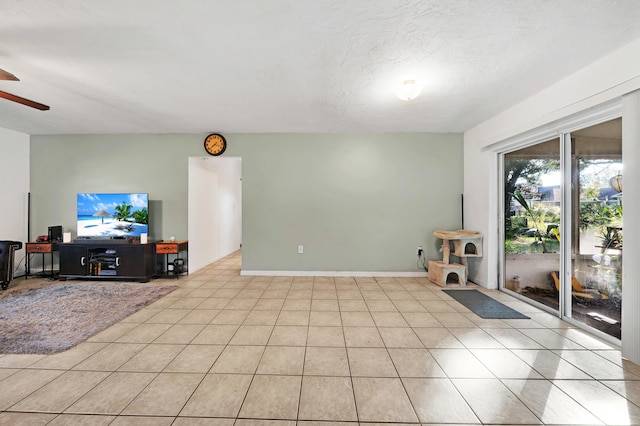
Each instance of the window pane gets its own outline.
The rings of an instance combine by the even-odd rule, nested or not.
[[[621,120],[617,119],[572,133],[573,157],[574,172],[572,182],[572,196],[575,220],[572,229],[572,280],[571,317],[590,326],[620,339],[622,283],[622,215],[623,209],[622,176]]]
[[[559,297],[552,275],[553,271],[558,271],[560,263],[559,246],[560,204],[560,139],[554,139],[506,154],[504,158],[504,174],[505,272],[505,287],[526,297],[557,310]]]

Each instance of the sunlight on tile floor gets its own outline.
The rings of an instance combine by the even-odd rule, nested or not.
[[[424,278],[280,277],[240,277],[241,256],[239,252],[177,281],[179,289],[68,351],[53,355],[0,355],[0,425],[250,425],[501,424],[640,424],[640,367],[621,359],[619,350],[543,312],[496,291],[486,293],[532,318],[527,320],[482,320]],[[170,280],[155,280],[153,284],[176,284]]]

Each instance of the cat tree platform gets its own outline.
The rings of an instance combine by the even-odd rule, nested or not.
[[[460,230],[451,231],[435,230],[434,236],[443,240],[442,248],[443,256],[442,261],[429,261],[428,267],[430,280],[443,287],[449,284],[458,284],[462,286],[466,286],[468,274],[467,258],[472,257],[482,257],[482,237],[480,233],[474,231]],[[450,257],[451,253],[460,259],[460,263],[450,263]],[[453,245],[453,252],[451,252],[451,245]]]
[[[433,282],[443,287],[444,287],[448,284],[457,284],[462,286],[466,286],[467,277],[466,276],[466,269],[465,265],[454,263],[444,263],[443,261],[435,260],[430,260],[428,263],[429,279]]]
[[[478,257],[482,257],[482,237],[479,232],[463,230],[449,231],[436,230],[434,232],[434,236],[443,240],[443,261],[448,264],[449,260],[450,250],[450,240],[453,244],[454,249],[453,254],[459,258]]]

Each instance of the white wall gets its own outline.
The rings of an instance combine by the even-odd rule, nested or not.
[[[624,96],[623,105],[623,147],[624,231],[623,290],[622,311],[623,315],[622,328],[622,355],[640,365],[640,311],[638,307],[640,303],[640,262],[637,261],[640,250],[640,91]]]
[[[189,270],[193,272],[238,250],[241,244],[242,215],[241,208],[241,159],[237,157],[212,158],[206,157],[189,157],[189,207],[188,211],[189,223],[188,231],[189,237]]]
[[[498,179],[496,150],[489,146],[525,133],[546,132],[552,131],[559,121],[569,121],[575,116],[595,115],[624,99],[622,111],[623,123],[623,160],[625,180],[625,258],[631,261],[623,264],[623,287],[622,356],[640,365],[640,316],[637,308],[640,303],[640,272],[637,261],[640,238],[638,231],[638,197],[640,186],[637,178],[640,111],[637,91],[640,87],[640,39],[556,83],[543,91],[466,132],[464,136],[464,162],[465,223],[469,229],[475,229],[485,234],[485,255],[470,273],[471,280],[494,289],[498,283],[498,257],[500,252],[498,234]]]
[[[493,288],[497,287],[498,267],[498,239],[497,158],[493,152],[485,148],[493,144],[522,133],[545,126],[552,126],[553,122],[579,112],[584,111],[640,88],[640,40],[637,40],[562,80],[535,95],[465,132],[464,139],[464,164],[465,228],[482,232],[484,236],[484,257],[470,265],[470,279],[486,287]]]
[[[0,198],[2,202],[2,211],[0,223],[0,240],[9,240],[20,241],[24,244],[27,240],[27,195],[29,191],[29,160],[30,142],[29,135],[6,129],[0,128]],[[24,249],[15,253],[16,264],[23,258]],[[24,273],[24,261],[19,266],[17,275]]]

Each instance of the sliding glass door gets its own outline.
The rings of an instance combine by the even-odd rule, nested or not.
[[[622,217],[623,209],[622,174],[621,118],[571,133],[572,159],[571,199],[573,215],[571,245],[571,275],[565,274],[566,286],[571,287],[569,317],[618,339],[621,335],[622,263],[623,234]]]
[[[502,213],[504,214],[504,287],[551,310],[559,311],[559,292],[552,278],[554,274],[559,274],[560,262],[559,228],[561,211],[560,172],[560,140],[556,138],[507,153],[503,158],[504,200]]]
[[[544,141],[502,154],[504,204],[501,212],[504,216],[502,233],[504,248],[502,288],[538,306],[616,339],[620,339],[621,322],[622,274],[622,173],[621,118],[575,131],[562,133],[560,138]]]

